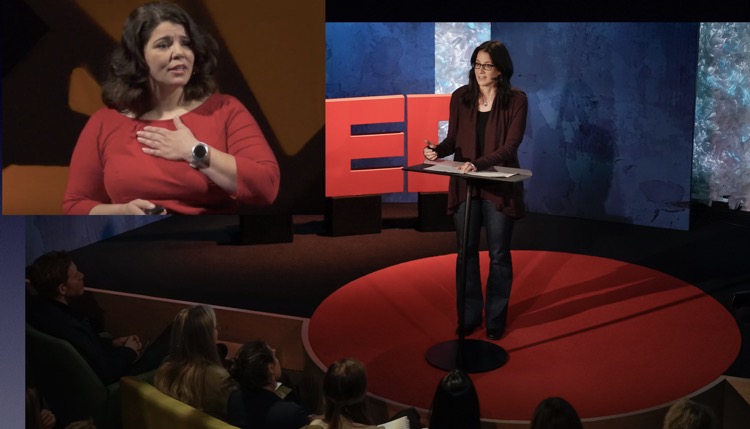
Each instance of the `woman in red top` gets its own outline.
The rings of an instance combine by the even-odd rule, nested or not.
[[[438,146],[430,144],[424,148],[424,156],[431,160],[454,154],[454,161],[464,161],[460,172],[472,172],[498,166],[519,168],[517,151],[525,132],[528,103],[525,93],[512,87],[510,81],[513,74],[513,64],[507,49],[501,42],[488,41],[475,48],[471,58],[472,68],[469,72],[469,84],[455,90],[451,97],[448,135]],[[486,318],[486,335],[494,340],[501,338],[506,328],[508,306],[513,276],[510,246],[514,221],[525,214],[522,183],[496,182],[487,181],[478,183],[470,202],[472,204],[467,249],[460,249],[466,200],[465,181],[451,177],[449,192],[449,213],[453,213],[459,244],[459,262],[462,252],[466,251],[466,288],[464,312],[464,335],[470,334],[481,325],[483,310]],[[485,304],[482,293],[479,263],[479,246],[481,226],[485,224],[490,262]]]
[[[257,123],[244,106],[232,96],[219,94],[213,76],[216,70],[218,45],[210,35],[202,31],[184,10],[172,3],[150,3],[135,9],[126,20],[121,41],[112,58],[108,78],[103,87],[103,100],[107,107],[93,114],[81,134],[73,153],[63,207],[66,214],[235,213],[239,205],[269,205],[276,199],[281,174],[276,159]]]

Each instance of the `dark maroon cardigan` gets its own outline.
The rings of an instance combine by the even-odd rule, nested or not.
[[[527,95],[522,91],[513,88],[510,105],[504,109],[500,107],[498,97],[495,98],[487,125],[485,136],[484,150],[482,154],[477,154],[476,135],[476,127],[478,112],[476,106],[466,107],[461,101],[461,96],[468,91],[468,86],[463,86],[454,91],[451,97],[448,135],[436,148],[437,155],[441,158],[455,153],[454,161],[471,161],[479,171],[495,166],[519,168],[517,150],[524,137],[528,107]],[[495,203],[496,209],[514,218],[522,218],[525,214],[525,208],[522,183],[495,182],[485,181],[475,185],[475,195]],[[451,177],[449,188],[448,213],[455,213],[459,204],[465,200],[466,194],[465,181]]]

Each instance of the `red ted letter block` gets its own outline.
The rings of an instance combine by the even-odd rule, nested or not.
[[[438,144],[438,122],[448,120],[449,114],[450,94],[431,94],[427,95],[407,95],[407,118],[408,122],[407,129],[407,164],[412,166],[424,162],[423,149],[426,144],[424,140],[429,140],[434,144]],[[447,192],[449,177],[428,174],[408,172],[408,192]]]
[[[351,126],[357,124],[366,124],[400,122],[404,122],[404,97],[400,95],[389,96],[363,97],[326,100],[325,149],[326,153],[325,180],[326,197],[341,197],[400,192],[404,192],[404,174],[400,167],[376,168],[352,170],[351,160],[356,159],[404,156],[404,132],[351,136]]]

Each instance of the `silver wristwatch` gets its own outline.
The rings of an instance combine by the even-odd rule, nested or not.
[[[188,164],[192,167],[197,169],[204,168],[209,166],[209,160],[210,154],[208,145],[202,142],[198,142],[192,149],[192,161]]]

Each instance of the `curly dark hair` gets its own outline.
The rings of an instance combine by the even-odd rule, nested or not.
[[[151,110],[151,92],[149,86],[149,67],[144,56],[144,48],[154,29],[163,22],[169,22],[183,26],[191,43],[191,49],[195,56],[193,74],[184,89],[183,97],[185,101],[202,99],[218,90],[214,77],[217,66],[218,44],[211,35],[203,31],[185,11],[174,3],[160,2],[152,2],[136,8],[128,17],[124,25],[120,42],[112,54],[108,69],[107,77],[102,88],[102,99],[105,105],[121,112],[128,112],[138,117]]]
[[[507,48],[502,42],[496,41],[486,41],[475,48],[471,57],[471,64],[469,72],[469,91],[464,94],[461,100],[464,105],[468,107],[472,107],[476,105],[479,95],[479,85],[477,81],[473,67],[479,52],[487,52],[500,74],[496,81],[497,94],[501,108],[505,108],[509,106],[512,95],[512,87],[510,81],[514,71],[512,59]]]

